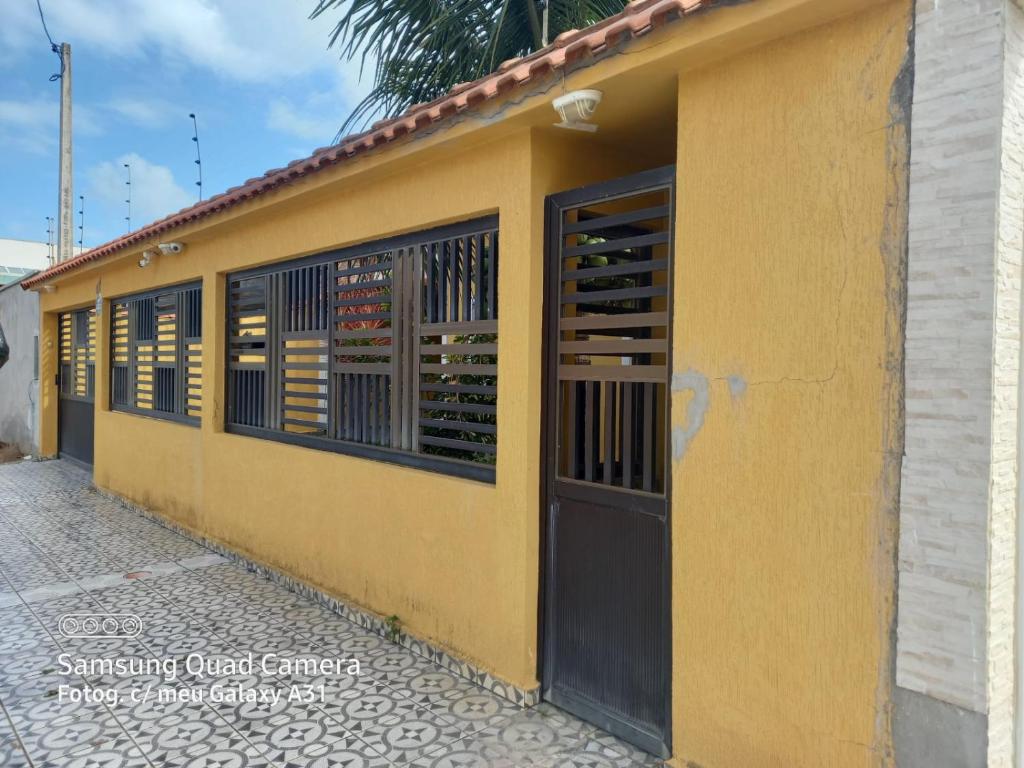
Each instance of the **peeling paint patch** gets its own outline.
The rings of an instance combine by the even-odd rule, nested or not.
[[[691,368],[684,373],[673,374],[671,388],[673,393],[691,392],[692,396],[687,406],[685,424],[680,426],[674,426],[672,430],[672,452],[674,461],[680,461],[684,456],[691,442],[703,426],[709,402],[709,389],[707,377]]]
[[[727,377],[727,380],[732,397],[735,399],[742,397],[747,388],[747,383],[743,377],[737,374],[734,374]]]

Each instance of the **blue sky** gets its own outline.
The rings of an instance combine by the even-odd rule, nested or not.
[[[132,164],[132,229],[196,202],[197,194],[190,111],[198,115],[203,164],[203,191],[206,198],[329,144],[347,111],[370,89],[369,73],[359,83],[359,62],[340,62],[336,52],[327,48],[328,36],[336,17],[308,20],[316,0],[42,0],[51,36],[72,45],[74,105],[74,196],[85,195],[85,246],[101,244],[125,232],[125,161]],[[56,203],[59,84],[47,80],[60,66],[43,33],[34,0],[4,0],[4,24],[0,26],[0,237],[46,241],[46,215],[55,216]]]

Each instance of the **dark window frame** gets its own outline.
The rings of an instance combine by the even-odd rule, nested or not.
[[[190,369],[199,369],[200,387],[202,380],[201,346],[203,342],[202,304],[203,280],[196,280],[112,298],[109,303],[110,318],[109,347],[109,384],[108,403],[111,411],[161,420],[196,427],[201,426],[202,402],[197,409],[189,405]],[[127,378],[125,385],[133,403],[137,401],[136,345],[147,342],[155,349],[151,354],[154,359],[148,363],[152,370],[150,382],[153,408],[142,408],[116,400],[118,370],[124,371]],[[159,299],[170,295],[175,297],[175,312],[174,364],[158,365],[155,359],[159,354],[156,349],[159,344]],[[171,410],[156,408],[158,370],[173,370],[174,393]],[[118,331],[117,327],[118,309],[121,305],[126,306],[126,315],[129,325],[124,342],[127,346],[129,361],[126,365],[117,362]],[[138,323],[139,306],[152,306],[152,316],[146,320],[152,326],[144,339],[137,338],[133,327]],[[189,344],[200,344],[197,366],[189,366]],[[192,321],[194,331],[198,327],[199,335],[182,336],[182,326]],[[179,303],[186,295],[194,292],[190,309]],[[197,314],[197,319],[183,319],[183,315],[190,311]]]
[[[224,428],[227,433],[268,440],[445,474],[493,484],[496,476],[497,432],[497,285],[499,265],[499,216],[494,214],[449,225],[427,229],[289,260],[275,262],[228,274],[225,285],[225,403]],[[459,321],[469,323],[461,341],[465,343],[481,323],[472,320],[485,317],[494,338],[488,340],[488,348],[481,347],[472,359],[479,363],[482,357],[488,361],[486,365],[462,367],[487,368],[491,383],[485,388],[492,394],[493,404],[485,406],[486,414],[475,418],[490,420],[490,425],[479,426],[479,432],[494,442],[473,444],[479,451],[458,440],[450,441],[471,454],[489,454],[492,464],[422,452],[419,437],[434,437],[433,426],[423,424],[431,415],[423,405],[421,385],[439,386],[424,378],[435,374],[420,371],[420,360],[427,356],[429,362],[423,365],[425,371],[436,369],[439,363],[448,361],[437,357],[438,353],[420,349],[433,343],[423,341],[430,333],[425,332],[415,343],[418,354],[392,368],[405,383],[395,385],[408,387],[412,381],[411,407],[403,407],[404,417],[387,413],[388,424],[380,428],[382,433],[399,434],[393,422],[407,418],[416,437],[412,448],[372,443],[339,438],[339,402],[345,398],[344,387],[336,378],[355,366],[346,361],[360,360],[383,367],[386,360],[415,334],[401,328],[415,313],[401,309],[401,283],[415,288],[418,267],[420,280],[434,280],[437,271],[430,255],[430,245],[459,238],[458,263],[473,265],[459,280],[469,293],[459,293],[454,304],[466,306]],[[289,409],[277,399],[283,396],[280,381],[287,377],[285,362],[270,363],[271,348],[280,343],[288,307],[294,312],[291,302],[269,310],[274,289],[256,288],[254,282],[242,283],[263,278],[269,286],[274,275],[280,280],[300,269],[315,275],[326,265],[328,275],[325,284],[330,297],[326,329],[321,328],[322,322],[316,310],[310,310],[313,332],[327,346],[319,346],[309,356],[327,359],[317,365],[316,380],[325,382],[314,388],[309,397],[318,406],[314,409],[307,404],[305,410],[318,412],[309,420],[322,419],[321,434],[311,434],[242,422],[282,422],[280,415],[272,419],[251,418],[242,412],[247,406],[269,414],[277,407],[279,415]],[[385,304],[390,318],[381,336],[387,336],[392,345],[379,347],[361,347],[357,356],[339,337],[348,321],[339,319],[337,299],[346,304],[345,294],[357,295],[359,289],[356,283],[338,280],[344,273],[376,271],[386,276],[388,295],[368,298],[364,302],[379,312]],[[236,407],[234,381],[237,370],[240,383],[246,381],[244,370],[252,370],[262,368],[253,374],[258,392],[254,399]],[[260,313],[254,306],[263,306],[262,323],[252,335],[238,333],[246,311]],[[432,322],[441,323],[436,311],[416,302],[422,328]],[[391,373],[380,375],[388,380],[388,395],[374,393],[376,397],[390,400],[394,377]],[[481,281],[485,275],[493,278],[488,299],[486,284],[481,294]],[[241,357],[262,358],[262,363],[245,363]],[[319,300],[306,297],[302,306],[312,301],[319,308]],[[379,259],[370,266],[358,259]],[[465,424],[453,422],[452,430],[461,428]],[[447,309],[459,316],[458,305]],[[422,434],[424,429],[432,430],[431,435]],[[286,345],[281,355],[290,354]],[[449,268],[456,257],[449,256]],[[239,312],[233,312],[236,300]],[[374,280],[374,285],[384,281]]]

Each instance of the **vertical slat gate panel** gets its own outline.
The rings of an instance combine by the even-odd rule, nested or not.
[[[473,300],[474,304],[472,320],[483,320],[484,280],[484,251],[483,244],[485,235],[479,232],[474,238],[474,242],[475,262],[473,274],[475,279],[475,285],[473,293]]]
[[[391,446],[404,449],[407,432],[407,426],[401,415],[405,413],[402,362],[405,353],[404,314],[401,310],[402,305],[404,262],[400,259],[394,259],[392,275],[392,347],[391,368],[390,373],[392,384],[392,413],[400,415],[392,420]]]
[[[495,464],[497,451],[497,318],[493,301],[485,301],[488,272],[497,261],[496,251],[485,258],[485,243],[494,241],[497,229],[490,227],[430,244],[416,251],[417,262],[415,268],[418,281],[426,281],[426,289],[415,292],[426,297],[426,307],[413,307],[413,318],[417,324],[414,385],[417,391],[416,451],[427,454],[483,464]]]
[[[264,427],[269,423],[268,402],[272,402],[267,391],[269,384],[268,368],[274,332],[273,315],[273,285],[268,276],[261,275],[253,278],[230,280],[228,287],[229,321],[228,326],[229,422],[251,427]]]
[[[420,451],[420,432],[418,422],[420,391],[419,387],[420,377],[420,353],[422,321],[424,312],[424,252],[423,247],[418,245],[409,249],[412,263],[410,273],[411,353],[409,359],[409,384],[410,390],[409,407],[411,438],[411,450]]]
[[[366,253],[333,263],[330,292],[333,300],[331,327],[332,373],[331,378],[338,423],[331,435],[335,439],[387,447],[400,444],[399,424],[385,425],[376,398],[399,398],[401,386],[399,357],[402,346],[401,323],[396,311],[401,295],[400,271],[401,261],[395,252],[386,251],[378,253]]]

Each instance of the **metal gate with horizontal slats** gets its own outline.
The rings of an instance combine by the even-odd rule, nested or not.
[[[58,315],[58,366],[57,381],[59,393],[58,406],[58,449],[61,456],[86,465],[92,465],[94,453],[94,406],[96,339],[96,309],[83,309]]]
[[[546,699],[655,754],[669,756],[670,705],[669,396],[674,166],[548,197],[547,215],[547,263],[545,462],[545,543],[542,681]]]

